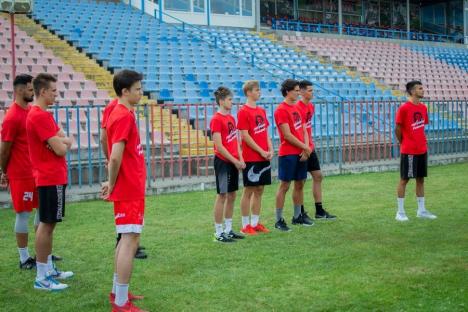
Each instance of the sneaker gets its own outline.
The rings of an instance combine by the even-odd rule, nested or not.
[[[403,213],[397,212],[395,219],[398,221],[409,221],[409,220],[405,213]]]
[[[56,255],[52,255],[52,261],[55,261],[53,262],[57,261],[61,261],[64,259],[60,256]]]
[[[124,306],[121,307],[116,305],[113,301],[112,305],[112,312],[148,312],[145,310],[143,310],[137,307],[130,301],[130,300],[126,302]]]
[[[314,221],[308,216],[307,212],[303,211],[305,212],[301,213],[302,220],[302,224],[305,226],[312,226],[314,225]]]
[[[426,210],[419,212],[418,210],[417,215],[418,218],[432,219],[436,219],[437,217],[437,216]]]
[[[32,258],[30,257],[24,262],[22,264],[20,260],[19,267],[20,269],[29,270],[30,270],[36,267],[36,261]]]
[[[74,273],[71,271],[62,271],[58,270],[54,265],[54,269],[48,273],[55,279],[63,280],[66,279],[70,278],[74,276]]]
[[[148,257],[145,251],[143,251],[139,246],[135,254],[134,258],[139,259],[146,259]]]
[[[223,232],[218,236],[214,235],[214,241],[217,242],[227,243],[231,243],[235,242],[235,240],[231,238],[230,238]]]
[[[300,214],[296,219],[293,215],[293,217],[291,221],[292,224],[295,225],[301,225],[303,224],[302,215]]]
[[[247,235],[256,235],[258,234],[255,229],[254,227],[253,227],[250,224],[246,225],[243,229],[242,227],[241,232]]]
[[[263,224],[259,223],[254,227],[252,228],[257,232],[265,233],[269,233],[271,231],[267,229]]]
[[[287,226],[287,225],[283,217],[282,219],[281,219],[275,223],[275,228],[279,230],[284,232],[288,232],[292,230]]]
[[[59,282],[49,275],[50,276],[48,276],[42,280],[40,280],[36,279],[34,283],[34,288],[39,290],[54,291],[60,291],[65,289],[68,288],[68,285]]]
[[[231,230],[229,233],[224,233],[226,234],[228,238],[235,239],[244,239],[245,237],[244,235],[236,233],[235,232]]]
[[[335,215],[332,215],[327,212],[328,211],[323,210],[322,213],[316,213],[315,216],[316,220],[333,220],[337,218]]]
[[[128,295],[128,300],[131,301],[135,301],[144,299],[144,296],[136,295],[132,294],[129,290]],[[111,304],[115,302],[115,294],[111,292],[109,295],[109,300]]]

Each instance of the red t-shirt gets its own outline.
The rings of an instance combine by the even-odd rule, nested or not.
[[[52,113],[42,110],[38,105],[33,105],[30,110],[27,116],[26,125],[29,149],[29,153],[35,180],[37,186],[45,186],[62,185],[67,184],[67,166],[65,157],[56,155],[50,147],[47,140],[57,135],[60,129],[53,118]]]
[[[296,105],[298,109],[305,124],[308,135],[309,141],[309,145],[312,151],[314,150],[314,145],[312,133],[312,122],[313,116],[315,112],[315,108],[313,104],[311,103],[306,104],[299,100]]]
[[[116,98],[115,98],[105,107],[102,113],[102,117],[101,126],[102,129],[106,129],[108,121],[108,119],[111,113],[115,107],[118,103],[118,99]]]
[[[427,142],[424,130],[425,125],[429,123],[427,108],[423,103],[415,104],[409,101],[398,108],[396,115],[396,124],[401,125],[402,141],[400,150],[402,154],[419,155],[427,152]]]
[[[237,128],[240,130],[248,130],[248,132],[257,145],[259,145],[263,150],[268,151],[268,129],[269,123],[264,109],[260,107],[253,108],[247,105],[243,105],[239,111],[237,116],[238,121]],[[244,141],[242,141],[242,153],[245,162],[252,162],[267,161],[259,153],[254,150]]]
[[[293,135],[302,142],[304,142],[303,128],[303,124],[302,120],[301,115],[296,105],[290,105],[284,102],[282,102],[276,109],[274,113],[275,122],[277,126],[280,140],[279,156],[292,155],[298,155],[302,153],[302,149],[295,146],[286,141],[280,129],[280,124],[288,124],[290,129],[291,134]]]
[[[130,201],[144,199],[145,191],[146,171],[143,147],[140,143],[139,131],[137,127],[135,114],[133,110],[130,110],[122,104],[117,104],[110,114],[107,123],[107,138],[109,150],[111,156],[113,144],[120,142],[125,142],[125,148],[123,153],[121,165],[118,173],[114,188],[109,197],[110,201]]]
[[[234,118],[231,114],[224,115],[218,112],[212,116],[210,124],[210,128],[212,133],[218,132],[221,134],[222,144],[233,157],[239,159],[237,134],[236,123]],[[214,148],[216,156],[225,161],[229,162],[226,158],[222,156],[220,152],[216,149],[216,144]]]
[[[31,163],[29,156],[29,152],[26,129],[26,119],[31,107],[29,104],[26,109],[21,107],[21,106],[14,102],[7,111],[3,121],[1,133],[1,138],[3,142],[10,142],[12,143],[9,161],[7,162],[6,172],[9,179],[29,179],[33,178]]]

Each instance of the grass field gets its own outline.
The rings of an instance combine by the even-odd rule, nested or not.
[[[147,296],[138,306],[154,311],[468,311],[468,163],[430,168],[426,186],[426,207],[440,218],[434,221],[417,219],[413,181],[409,186],[406,203],[409,222],[400,224],[394,220],[396,203],[395,189],[399,174],[395,172],[327,177],[324,181],[324,202],[327,209],[340,217],[335,222],[322,222],[311,228],[294,227],[291,233],[281,233],[273,229],[275,184],[268,188],[263,202],[264,212],[261,220],[273,231],[269,234],[246,239],[235,244],[223,245],[212,241],[212,207],[214,191],[167,195],[147,198],[146,225],[141,239],[150,257],[146,260],[136,260],[131,286],[132,292]],[[0,210],[0,311],[110,311],[108,299],[112,276],[113,250],[115,239],[112,208],[109,203],[95,201],[67,204],[67,220],[56,229],[55,252],[66,259],[58,265],[65,270],[73,270],[76,275],[69,283],[70,288],[62,293],[45,293],[33,289],[34,271],[19,271],[13,231],[14,215],[11,210]],[[240,228],[239,197],[236,203],[234,223],[236,229]],[[308,181],[306,195],[308,206],[312,212],[310,181]],[[292,212],[291,201],[288,197],[285,213],[289,223]]]

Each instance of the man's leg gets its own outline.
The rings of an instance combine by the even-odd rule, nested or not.
[[[409,179],[407,179],[401,178],[397,187],[397,200],[398,210],[396,216],[396,220],[401,221],[408,221],[408,219],[405,212],[404,205],[404,200],[406,188],[406,186],[409,181]]]
[[[290,186],[290,182],[288,181],[280,181],[280,182],[276,195],[276,209],[275,213],[276,215],[276,219],[275,228],[276,228],[282,231],[290,231],[290,230],[285,221],[283,217],[283,211],[285,200],[286,194],[288,191]]]
[[[140,233],[123,233],[117,250],[116,251],[116,264],[117,280],[115,292],[115,304],[118,306],[123,306],[127,303],[128,299],[128,294],[129,284],[132,272],[133,266],[133,261],[135,253],[139,243]]]
[[[251,186],[245,186],[242,195],[240,203],[242,223],[242,228],[241,232],[248,235],[256,235],[256,231],[251,228],[250,219],[250,205],[255,187]]]
[[[28,212],[22,212],[16,213],[15,224],[15,229],[17,245],[20,259],[20,269],[32,269],[35,265],[35,261],[30,257],[28,249],[28,224],[30,213]]]
[[[259,222],[259,218],[261,211],[262,198],[264,190],[264,187],[265,186],[262,185],[254,187],[252,197],[251,195],[251,200],[250,204],[252,215],[251,225],[252,227],[256,227],[257,226]]]

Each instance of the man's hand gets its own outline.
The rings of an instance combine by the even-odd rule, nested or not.
[[[272,157],[273,159],[274,152],[275,151],[271,150],[269,152],[268,150],[267,156],[269,157],[265,158],[270,161],[271,161]]]
[[[9,183],[8,178],[6,174],[2,172],[0,178],[0,188],[5,188],[5,189],[7,188]]]
[[[101,183],[101,198],[105,200],[108,200],[111,193],[112,193],[114,185],[110,186],[108,181]]]
[[[307,161],[308,157],[309,159],[309,155],[307,155],[307,153],[304,152],[299,155],[300,157],[300,161],[302,162]]]

